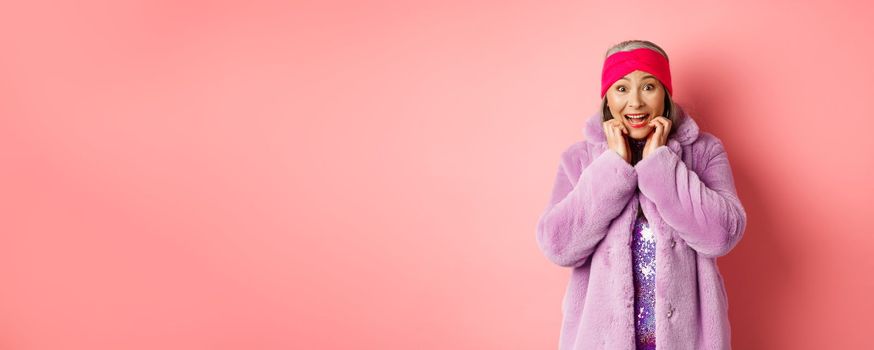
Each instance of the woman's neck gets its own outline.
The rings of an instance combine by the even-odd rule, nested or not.
[[[646,139],[635,139],[630,137],[626,137],[629,142],[631,146],[639,146],[641,147],[646,144]]]
[[[631,163],[632,165],[636,164],[640,159],[641,161],[643,149],[646,143],[646,139],[638,140],[627,136],[626,140],[628,141],[631,154]]]

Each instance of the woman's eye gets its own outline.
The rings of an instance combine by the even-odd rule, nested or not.
[[[616,88],[618,89],[616,90],[623,92],[625,91],[625,87],[624,86],[620,86]]]
[[[654,88],[655,87],[651,84],[647,84],[646,86],[645,84],[645,88],[648,90],[650,90]]]

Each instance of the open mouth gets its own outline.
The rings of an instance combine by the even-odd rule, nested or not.
[[[625,119],[629,121],[629,124],[633,127],[641,127],[645,125],[646,121],[649,116],[649,114],[644,113],[642,114],[628,114],[624,115]]]

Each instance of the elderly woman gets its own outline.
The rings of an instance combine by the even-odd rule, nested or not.
[[[732,250],[743,236],[746,224],[746,213],[737,195],[730,165],[722,142],[712,134],[700,130],[693,118],[671,100],[673,93],[667,53],[649,41],[632,40],[620,43],[608,50],[603,67],[601,87],[602,109],[587,120],[584,130],[585,140],[570,145],[562,154],[550,201],[537,222],[536,239],[543,254],[555,264],[572,269],[562,305],[563,319],[559,340],[559,349],[656,349],[722,349],[730,349],[730,329],[727,297],[716,259]]]

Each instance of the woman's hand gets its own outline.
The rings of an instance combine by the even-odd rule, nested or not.
[[[650,121],[649,125],[656,127],[647,137],[647,141],[642,152],[642,158],[646,158],[651,153],[658,147],[666,144],[669,133],[671,129],[671,121],[663,116],[657,116]]]
[[[628,128],[619,120],[614,118],[601,123],[608,143],[608,148],[618,153],[625,161],[630,163],[630,149],[625,137],[628,133]]]

